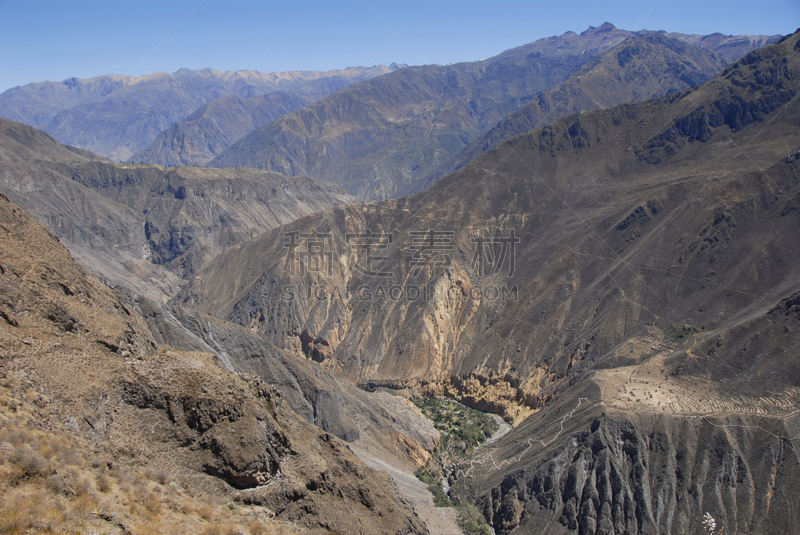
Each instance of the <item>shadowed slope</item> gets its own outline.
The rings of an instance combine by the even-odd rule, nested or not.
[[[641,101],[675,92],[706,82],[723,69],[726,63],[723,59],[710,52],[659,32],[630,37],[606,53],[585,65],[560,85],[544,93],[504,119],[466,147],[445,164],[415,185],[409,193],[420,192],[445,175],[462,167],[480,155],[493,149],[511,137],[540,128],[553,121],[577,112],[609,108],[622,103]]]

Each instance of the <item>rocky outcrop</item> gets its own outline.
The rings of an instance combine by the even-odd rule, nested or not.
[[[735,87],[739,90],[731,94],[721,89],[718,99],[694,109],[688,114],[675,120],[671,127],[645,143],[638,153],[640,159],[655,164],[660,163],[665,156],[675,154],[683,144],[697,141],[704,142],[711,138],[715,129],[726,126],[734,133],[753,123],[764,121],[768,115],[793,99],[798,91],[789,81],[798,74],[785,55],[776,48],[768,48],[750,53],[722,73],[718,83]]]
[[[193,363],[180,354],[172,353],[160,358],[151,358],[133,365],[135,373],[132,379],[122,379],[123,401],[140,409],[153,409],[166,412],[174,428],[174,433],[183,446],[210,453],[202,462],[204,471],[223,479],[235,488],[251,488],[265,484],[280,474],[280,467],[289,455],[298,455],[291,448],[289,439],[276,422],[275,407],[283,402],[280,395],[256,379],[244,379],[240,384],[226,385],[199,370],[193,370]],[[188,372],[178,384],[170,384],[178,370]]]
[[[797,458],[791,453],[796,446],[798,419],[754,418],[731,415],[690,420],[668,416],[603,412],[596,409],[558,427],[554,418],[536,418],[513,432],[527,448],[513,464],[518,469],[497,471],[494,467],[513,455],[509,443],[492,451],[494,464],[481,457],[455,469],[460,475],[454,488],[473,499],[499,533],[558,533],[558,527],[579,534],[657,533],[668,534],[700,532],[704,512],[709,512],[725,532],[756,533],[786,533],[800,521],[795,514],[797,497],[789,490],[800,469]],[[546,432],[534,430],[533,422],[550,427]],[[562,430],[564,437],[552,436]]]

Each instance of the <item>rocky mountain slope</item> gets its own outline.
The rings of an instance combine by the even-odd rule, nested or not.
[[[283,115],[309,105],[311,101],[298,95],[281,91],[277,91],[266,95],[244,98],[234,95],[225,96],[214,100],[201,107],[184,120],[174,124],[164,131],[149,145],[132,156],[129,161],[139,163],[152,163],[169,166],[186,165],[192,166],[203,165],[233,143],[257,128],[273,121]]]
[[[772,44],[776,43],[784,36],[778,35],[767,36],[747,35],[726,35],[719,33],[715,33],[707,35],[689,34],[683,34],[675,32],[670,35],[684,41],[711,51],[725,59],[729,63],[736,61],[751,51]]]
[[[260,377],[281,392],[292,410],[323,430],[392,462],[411,473],[423,465],[438,442],[438,431],[402,398],[381,393],[367,393],[348,382],[336,378],[309,360],[272,346],[246,328],[182,308],[160,305],[140,296],[130,295],[126,300],[144,319],[159,344],[187,351],[204,351],[218,354],[228,368]]]
[[[577,112],[609,108],[622,103],[641,101],[675,92],[706,82],[723,69],[726,64],[724,59],[709,51],[669,36],[664,31],[630,37],[606,53],[585,65],[561,84],[539,96],[505,118],[432,173],[415,184],[405,193],[412,194],[423,190],[442,177],[462,167],[480,155],[493,149],[509,138],[541,127],[555,120]]]
[[[505,52],[483,61],[442,66],[434,65],[411,67],[346,89],[255,131],[230,147],[208,164],[214,166],[246,166],[274,170],[287,174],[303,174],[339,184],[356,197],[367,200],[398,196],[401,189],[425,170],[437,166],[482,132],[541,92],[556,85],[589,60],[623,40],[629,33],[608,25],[579,34],[571,33],[540,40]]]
[[[796,481],[800,471],[797,455],[798,416],[722,413],[660,414],[656,411],[629,410],[621,411],[605,407],[598,393],[579,392],[585,396],[544,410],[510,433],[502,445],[491,445],[454,470],[454,492],[463,499],[474,500],[498,533],[564,534],[627,533],[703,533],[702,516],[708,512],[716,521],[719,533],[792,533],[798,524]]]
[[[431,421],[423,417],[417,408],[404,398],[383,392],[367,393],[353,384],[334,376],[303,356],[276,348],[246,328],[182,308],[158,305],[142,297],[127,294],[126,300],[145,320],[158,343],[187,351],[204,351],[216,353],[225,367],[259,377],[282,393],[288,406],[309,422],[347,442],[349,448],[369,466],[389,475],[403,500],[420,518],[432,533],[459,533],[454,516],[442,516],[442,510],[434,506],[431,494],[424,484],[414,475],[429,459],[440,442],[439,432]]]
[[[800,33],[749,54],[704,85],[654,100],[572,115],[510,140],[415,197],[326,210],[264,234],[219,256],[174,301],[247,327],[281,349],[303,353],[332,372],[368,388],[384,385],[452,395],[474,406],[498,412],[522,425],[492,445],[492,457],[474,457],[453,473],[454,492],[480,505],[497,532],[678,533],[697,530],[706,510],[731,532],[783,533],[795,526],[796,493],[788,490],[797,473],[796,407],[800,401],[800,371],[792,348],[797,344],[797,296],[800,291],[795,230],[800,222],[800,147],[797,140]]]
[[[375,66],[326,71],[293,71],[278,73],[264,73],[250,70],[221,72],[211,69],[196,70],[182,69],[174,73],[157,73],[140,76],[108,75],[87,79],[70,78],[62,82],[40,82],[9,89],[0,95],[0,116],[45,130],[62,143],[84,148],[118,161],[124,161],[149,144],[165,129],[187,117],[208,101],[228,95],[251,97],[282,90],[313,100],[339,90],[353,83],[391,72],[391,67]]]
[[[255,170],[185,168],[169,169],[158,166],[119,165],[82,150],[60,145],[48,135],[31,127],[0,119],[0,188],[53,230],[67,245],[79,261],[107,279],[125,284],[160,301],[176,291],[181,278],[193,273],[226,247],[250,238],[267,229],[321,209],[349,201],[349,197],[335,187],[317,184],[304,177],[291,177]]]
[[[339,184],[358,199],[371,200],[397,197],[414,189],[415,183],[429,174],[509,114],[560,83],[587,63],[635,34],[614,27],[607,23],[579,34],[571,32],[537,41],[482,61],[452,65],[412,67],[354,86],[260,128],[230,147],[209,163],[214,166],[249,166],[291,174],[307,175],[318,180]],[[677,79],[663,85],[686,88],[687,80],[679,84],[682,74],[700,68],[706,78],[689,74],[685,78],[704,81],[720,70],[706,72],[703,67],[715,61],[704,57],[702,65],[692,64],[699,52],[687,58],[688,64],[674,64],[674,52],[664,61],[673,63],[662,73],[645,73],[666,79],[675,76],[674,67],[678,67]],[[718,49],[739,38],[726,37],[714,41],[694,39],[699,44]]]
[[[301,526],[351,533],[428,533],[418,519],[399,502],[386,476],[367,467],[338,439],[307,423],[288,408],[281,394],[256,377],[224,370],[213,353],[173,351],[158,345],[143,319],[112,291],[85,273],[71,258],[58,239],[17,206],[0,195],[0,355],[0,395],[3,427],[0,431],[0,488],[4,497],[0,519],[4,530],[88,530],[172,533],[218,530],[224,523],[252,533],[287,533],[282,521],[298,522]]]

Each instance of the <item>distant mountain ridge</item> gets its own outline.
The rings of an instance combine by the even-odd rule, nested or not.
[[[484,131],[543,91],[555,86],[588,61],[625,39],[630,33],[604,25],[580,35],[571,32],[514,48],[482,61],[444,65],[428,65],[411,67],[350,87],[256,130],[221,153],[209,165],[222,167],[243,166],[277,170],[285,174],[303,174],[327,179],[342,186],[359,199],[368,200],[396,197],[406,185],[440,164]]]
[[[159,72],[142,76],[108,75],[86,79],[70,78],[61,82],[38,82],[12,88],[0,94],[0,116],[45,130],[62,143],[81,147],[118,161],[125,160],[150,143],[165,129],[175,122],[184,119],[204,104],[214,99],[228,95],[250,97],[278,91],[290,91],[312,101],[359,81],[390,72],[395,68],[380,65],[372,67],[353,67],[328,71],[294,71],[267,73],[251,70],[229,71],[180,69],[174,73]]]
[[[410,194],[424,190],[440,178],[459,169],[482,154],[493,149],[511,137],[528,132],[576,112],[609,108],[622,103],[639,101],[661,96],[703,83],[726,67],[726,61],[719,55],[662,32],[653,32],[629,37],[611,50],[589,62],[556,87],[543,93],[505,118],[462,150],[447,162],[404,192]]]
[[[711,51],[719,55],[729,63],[735,62],[752,50],[776,43],[784,36],[780,35],[765,36],[757,35],[725,35],[717,32],[708,35],[690,34],[685,34],[673,32],[668,35],[676,38],[701,47]]]
[[[336,183],[358,198],[366,201],[397,197],[415,189],[415,183],[424,178],[505,117],[565,80],[583,66],[628,38],[650,33],[624,31],[606,23],[578,34],[571,32],[530,43],[482,61],[442,66],[411,67],[349,87],[305,108],[298,110],[254,131],[218,155],[208,165],[221,167],[242,166],[268,169],[288,174],[307,175],[319,180]],[[731,57],[741,50],[778,40],[780,36],[764,37],[716,36],[712,39],[676,34],[675,38],[694,43],[712,52],[723,51]],[[690,78],[698,83],[716,74],[725,65],[724,60],[702,78]],[[689,87],[687,81],[678,88]]]
[[[311,104],[310,100],[296,94],[283,91],[278,91],[264,95],[244,98],[237,95],[228,95],[208,102],[184,120],[177,122],[163,132],[149,145],[132,156],[129,161],[137,163],[152,163],[169,166],[186,165],[204,165],[223,150],[253,130],[271,122],[281,116]]]

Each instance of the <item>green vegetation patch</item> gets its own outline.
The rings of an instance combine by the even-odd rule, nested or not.
[[[493,435],[499,428],[498,423],[489,415],[452,400],[440,398],[425,398],[412,401],[432,421],[441,433],[442,446],[450,452],[454,457],[462,457],[469,453]]]
[[[475,507],[470,505],[466,507],[459,507],[457,519],[458,524],[464,535],[491,535],[491,529],[485,519]]]
[[[451,501],[440,485],[441,477],[437,471],[438,478],[431,473],[430,469],[426,466],[417,470],[414,475],[421,481],[427,485],[429,490],[433,496],[434,504],[437,507],[454,507],[455,503]]]
[[[499,428],[497,421],[489,415],[455,401],[443,398],[426,398],[411,400],[435,425],[440,432],[440,442],[425,467],[421,468],[415,473],[416,477],[426,484],[434,499],[434,504],[438,507],[454,507],[458,509],[457,522],[464,535],[491,535],[491,529],[475,506],[461,502],[447,495],[443,487],[443,481],[457,460],[464,457],[491,437]],[[452,483],[452,473],[450,477]]]
[[[687,342],[696,334],[701,332],[702,330],[692,325],[684,324],[672,324],[665,332],[666,337],[671,341],[677,343],[683,343]]]

